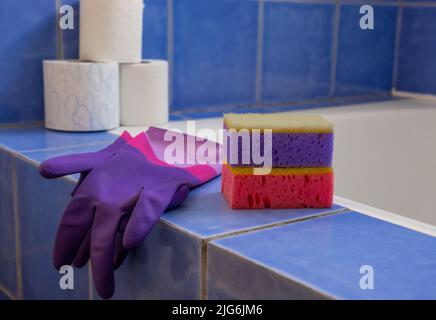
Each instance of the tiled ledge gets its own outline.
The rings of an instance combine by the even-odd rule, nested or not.
[[[299,299],[303,298],[368,299],[436,299],[436,293],[436,249],[436,238],[426,235],[352,211],[344,213],[287,225],[223,239],[209,243],[208,276],[208,299],[277,299],[288,298]],[[368,267],[372,268],[374,282],[373,289],[361,289],[361,279],[364,275],[361,271],[362,266],[365,273]]]
[[[115,299],[140,299],[173,298],[186,299],[215,298],[353,298],[436,297],[436,288],[424,283],[425,278],[436,278],[436,239],[389,223],[348,211],[345,207],[335,205],[332,209],[231,211],[220,195],[220,178],[193,191],[182,206],[165,214],[139,249],[131,253],[117,273]],[[37,165],[44,160],[58,155],[99,150],[115,138],[108,133],[71,134],[48,131],[42,128],[0,130],[0,209],[0,269],[0,291],[4,291],[3,296],[20,299],[97,299],[87,268],[75,271],[75,290],[60,290],[58,283],[61,275],[54,270],[51,264],[52,243],[59,219],[70,197],[75,178],[71,177],[49,181],[38,176]],[[378,285],[371,293],[358,289],[359,270],[354,269],[360,263],[373,264]],[[401,276],[402,286],[391,280]],[[403,291],[401,296],[396,289]]]

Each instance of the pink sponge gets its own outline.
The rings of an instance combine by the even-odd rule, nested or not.
[[[235,167],[225,164],[223,166],[221,191],[232,209],[288,208],[331,208],[333,201],[333,173],[332,168],[273,168],[270,174],[266,175],[253,175],[253,168],[245,167]]]

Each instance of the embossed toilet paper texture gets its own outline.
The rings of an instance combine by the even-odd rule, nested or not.
[[[119,69],[117,63],[94,63],[74,61],[52,60],[43,61],[44,81],[45,122],[46,128],[67,131],[98,131],[112,129],[118,127],[120,122],[119,109]]]

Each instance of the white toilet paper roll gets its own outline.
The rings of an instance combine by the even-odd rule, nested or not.
[[[142,40],[143,0],[80,0],[80,60],[103,62],[107,61],[131,63],[137,63],[141,62]]]
[[[128,126],[149,126],[168,122],[168,62],[161,60],[146,60],[138,64],[120,64],[120,71],[121,124]]]
[[[96,131],[112,129],[119,126],[119,67],[117,63],[102,63],[80,62],[72,60],[45,60],[43,64],[44,84],[45,126],[50,129],[66,131]]]

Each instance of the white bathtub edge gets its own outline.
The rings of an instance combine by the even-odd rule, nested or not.
[[[436,237],[436,227],[426,223],[421,222],[393,213],[386,211],[373,207],[351,200],[338,196],[334,196],[334,203],[345,207],[351,210],[388,222],[410,229],[421,233]]]

